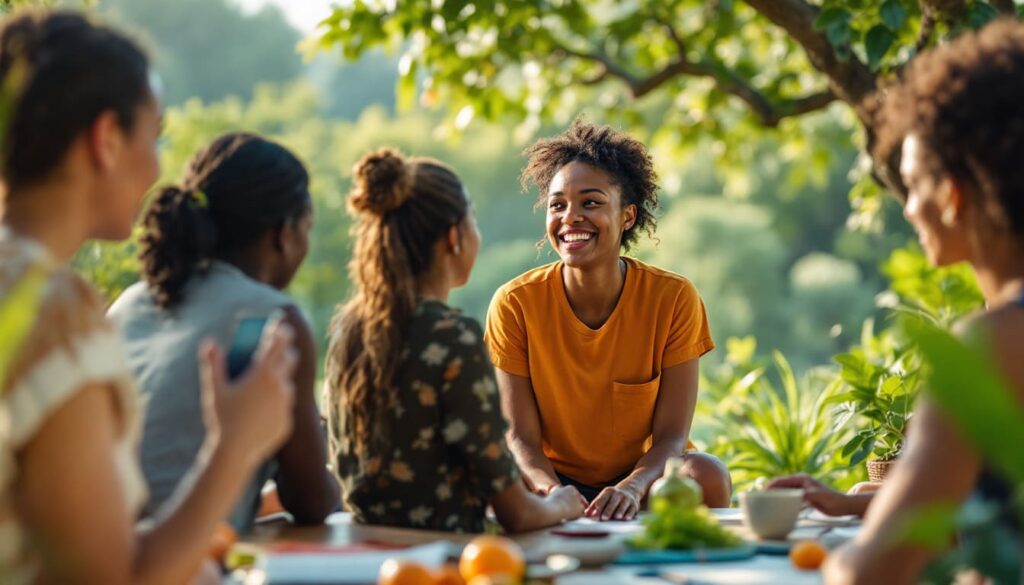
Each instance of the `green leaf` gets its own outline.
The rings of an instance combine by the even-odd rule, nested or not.
[[[998,11],[990,5],[976,0],[971,7],[969,12],[968,19],[972,28],[977,29],[981,28],[985,25],[999,16]]]
[[[830,7],[825,9],[819,14],[814,23],[814,28],[819,31],[824,31],[830,29],[838,23],[842,23],[848,25],[851,15],[847,10],[837,7]]]
[[[876,70],[880,66],[881,60],[892,45],[895,39],[893,32],[887,26],[879,24],[871,28],[868,32],[865,38],[865,47],[868,59],[868,65],[872,70]]]
[[[903,27],[906,22],[908,15],[906,10],[898,0],[886,0],[880,8],[880,15],[882,20],[889,29],[894,32],[898,32]]]
[[[396,89],[396,99],[398,110],[404,112],[410,111],[414,107],[416,98],[417,88],[416,74],[418,67],[418,62],[410,60],[407,66],[407,70],[403,71],[399,79]]]
[[[748,365],[753,359],[756,352],[757,342],[755,336],[747,336],[742,338],[731,337],[727,339],[726,343],[727,353],[727,360],[735,364],[742,366]]]
[[[896,376],[889,376],[881,382],[878,393],[881,395],[890,396],[895,394],[899,390],[902,385],[902,381],[900,377]]]
[[[874,448],[876,442],[873,436],[865,440],[850,458],[849,462],[851,466],[855,466],[864,462],[871,453]]]
[[[848,20],[838,20],[826,29],[826,35],[829,41],[837,51],[837,56],[842,49],[847,49],[852,35],[852,30]],[[848,53],[845,55],[848,57]]]
[[[845,459],[850,457],[855,452],[862,447],[866,439],[867,438],[857,434],[844,446],[841,452],[841,456]]]
[[[41,268],[29,272],[15,285],[10,293],[0,303],[0,388],[6,376],[7,369],[19,351],[22,342],[29,332],[35,321],[41,290],[45,282],[46,273]]]

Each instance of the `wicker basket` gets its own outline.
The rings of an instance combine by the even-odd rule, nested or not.
[[[870,481],[879,483],[883,482],[892,469],[896,465],[896,460],[882,460],[875,459],[867,461],[868,476]]]

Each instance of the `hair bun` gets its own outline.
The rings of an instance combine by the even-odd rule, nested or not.
[[[354,187],[348,198],[350,207],[356,211],[382,216],[398,208],[410,197],[412,190],[411,167],[401,153],[391,148],[382,148],[363,157],[354,167]]]

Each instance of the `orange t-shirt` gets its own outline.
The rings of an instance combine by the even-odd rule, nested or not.
[[[591,329],[575,316],[566,297],[561,276],[561,261],[531,270],[500,288],[493,298],[487,317],[485,338],[494,366],[511,374],[530,378],[540,416],[543,450],[557,471],[587,485],[605,484],[630,471],[650,446],[653,416],[663,370],[706,354],[714,348],[703,303],[693,284],[684,277],[626,257],[625,284],[616,308],[600,329]]]

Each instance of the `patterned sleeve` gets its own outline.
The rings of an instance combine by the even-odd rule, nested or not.
[[[452,330],[449,348],[446,358],[440,397],[442,409],[442,431],[445,442],[461,451],[472,471],[471,477],[480,484],[482,498],[488,500],[519,479],[519,470],[506,444],[505,435],[507,424],[502,414],[492,366],[482,341],[482,330],[475,320],[460,316]]]
[[[5,380],[3,395],[11,414],[10,439],[15,448],[28,442],[51,414],[78,391],[92,383],[108,383],[118,391],[119,407],[134,409],[133,389],[131,373],[125,360],[119,337],[104,317],[102,302],[88,284],[67,270],[59,270],[48,279],[37,312],[35,324],[18,351]],[[135,412],[119,412],[121,420],[135,426]],[[121,433],[132,433],[138,429],[122,428]]]
[[[702,356],[714,349],[714,345],[703,301],[694,285],[688,281],[684,281],[676,300],[671,328],[662,361],[662,368],[668,368]]]

